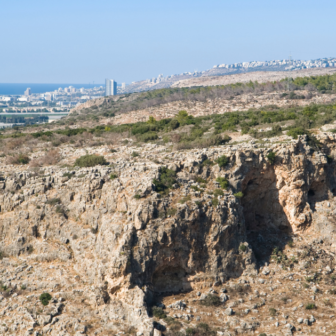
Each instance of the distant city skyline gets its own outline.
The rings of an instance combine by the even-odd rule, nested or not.
[[[149,0],[140,2],[133,0],[98,0],[94,2],[87,0],[61,0],[53,2],[39,0],[19,1],[3,1],[1,8],[2,17],[0,23],[2,51],[0,55],[0,83],[75,83],[102,82],[106,77],[127,83],[155,77],[159,74],[170,75],[176,73],[200,71],[211,68],[215,64],[228,64],[260,60],[287,59],[290,54],[296,59],[305,60],[336,56],[336,45],[332,42],[335,36],[334,17],[336,10],[336,2],[329,0],[305,0],[274,2],[263,0],[238,0],[234,2],[225,0],[172,0],[168,2]],[[113,22],[113,34],[111,34],[110,22]],[[29,39],[22,33],[29,32]]]

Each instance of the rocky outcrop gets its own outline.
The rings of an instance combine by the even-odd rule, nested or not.
[[[267,247],[272,248],[272,233],[298,234],[317,231],[327,240],[333,238],[333,223],[322,210],[324,202],[328,202],[330,210],[334,208],[335,178],[335,163],[331,160],[335,153],[336,137],[328,133],[320,136],[320,149],[312,146],[306,137],[286,143],[272,145],[251,143],[244,145],[213,148],[183,152],[166,152],[164,147],[148,145],[138,160],[115,158],[110,166],[76,169],[49,167],[39,173],[31,171],[6,172],[0,182],[0,224],[2,267],[12,258],[34,264],[35,269],[45,264],[54,265],[52,281],[40,275],[41,283],[32,283],[27,270],[22,281],[18,278],[10,281],[3,274],[2,281],[18,287],[24,285],[32,291],[52,289],[55,294],[55,312],[46,317],[32,312],[33,331],[52,325],[51,335],[58,335],[65,327],[62,318],[72,319],[72,297],[85,303],[87,311],[96,316],[95,325],[117,331],[122,327],[136,327],[139,334],[152,335],[154,331],[153,319],[149,316],[149,308],[156,296],[172,293],[178,294],[222,285],[230,279],[257,274],[254,252],[259,251],[261,258],[269,257]],[[160,178],[160,167],[167,167],[175,171],[177,180],[172,189],[159,195],[156,191],[152,180]],[[221,189],[217,177],[227,178],[230,187],[216,194],[216,190]],[[227,166],[220,168],[214,161],[224,154],[230,160]],[[274,164],[269,163],[267,156],[272,150],[276,155]],[[156,163],[148,159],[156,151]],[[241,199],[233,195],[241,191],[244,195]],[[90,333],[89,329],[80,327],[81,333]],[[111,173],[117,174],[118,178],[110,177]],[[73,329],[79,322],[74,320]]]

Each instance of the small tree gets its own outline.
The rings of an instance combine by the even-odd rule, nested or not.
[[[271,164],[273,165],[275,161],[276,155],[272,150],[271,153],[270,151],[267,155],[267,158],[270,163]]]
[[[52,296],[48,293],[45,293],[41,294],[39,298],[41,302],[44,306],[48,305],[50,300],[52,299]]]
[[[152,116],[150,116],[148,121],[146,122],[149,124],[154,125],[156,123],[156,119]]]

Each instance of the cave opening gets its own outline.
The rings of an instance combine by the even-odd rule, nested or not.
[[[163,295],[168,294],[180,293],[189,291],[191,288],[189,283],[187,280],[187,274],[185,270],[181,267],[177,266],[168,266],[161,269],[156,270],[153,275],[152,280],[153,288],[155,293]]]
[[[242,185],[243,195],[242,202],[248,241],[251,246],[258,261],[263,262],[269,261],[271,254],[275,247],[282,248],[290,238],[292,231],[286,215],[279,201],[279,192],[276,186],[276,175],[271,167],[268,171],[254,171],[245,178]]]
[[[312,210],[315,211],[316,203],[318,203],[329,199],[329,194],[327,185],[324,180],[322,181],[313,181],[310,186],[310,188],[307,195],[308,197],[308,202]]]

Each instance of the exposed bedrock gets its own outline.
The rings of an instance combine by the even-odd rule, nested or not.
[[[148,307],[156,294],[177,293],[223,284],[230,278],[257,273],[256,261],[267,260],[271,251],[278,243],[279,237],[318,231],[327,240],[333,240],[334,228],[332,213],[320,212],[322,202],[334,203],[334,196],[336,188],[334,155],[336,142],[335,135],[320,135],[321,149],[313,149],[304,136],[290,143],[262,147],[252,144],[240,148],[222,147],[172,153],[162,152],[162,157],[168,158],[169,162],[158,164],[148,161],[145,156],[137,162],[119,161],[114,163],[114,167],[103,167],[75,170],[72,178],[63,177],[64,169],[53,167],[45,169],[43,177],[27,171],[4,176],[0,184],[0,219],[1,251],[4,255],[41,261],[58,262],[73,266],[80,277],[87,301],[110,324],[116,321],[135,326],[147,336],[153,333],[153,323],[148,314]],[[159,177],[159,168],[164,165],[176,171],[178,184],[165,195],[160,195],[154,190],[153,179]],[[231,186],[218,199],[218,206],[214,201],[213,191],[221,187],[216,181],[216,177],[226,177]],[[201,164],[207,159],[212,161],[224,154],[229,158],[229,164],[225,167]],[[197,175],[208,181],[203,193],[200,184],[194,181]],[[277,154],[274,165],[268,162],[267,155],[271,150]],[[109,176],[112,171],[120,175],[112,181]],[[241,190],[244,195],[240,200],[234,194]],[[243,243],[247,248],[239,248]]]

